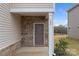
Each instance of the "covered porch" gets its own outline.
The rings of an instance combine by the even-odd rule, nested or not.
[[[27,5],[27,9],[26,7],[22,7],[22,6],[17,8],[15,7],[11,8],[10,11],[11,14],[20,16],[21,20],[20,18],[21,24],[20,22],[21,28],[20,26],[21,30],[21,47],[17,48],[15,54],[16,55],[25,55],[23,56],[27,55],[31,56],[32,55],[39,55],[41,56],[44,55],[42,56],[46,55],[44,56],[48,55],[52,56],[54,52],[54,40],[53,25],[53,17],[52,6],[51,5],[53,4],[46,4],[49,6],[44,5],[42,6],[41,7],[39,3],[38,5],[37,3],[38,7],[36,5],[30,6]],[[17,6],[19,6],[18,3]],[[50,6],[50,8],[47,7]]]

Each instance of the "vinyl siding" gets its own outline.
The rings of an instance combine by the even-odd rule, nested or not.
[[[21,36],[20,35],[20,16],[12,14],[8,11],[10,11],[10,4],[4,3],[2,4],[0,4],[0,49],[2,49],[11,45],[15,43],[20,40]]]
[[[19,12],[54,12],[54,8],[55,10],[54,5],[55,4],[49,3],[14,3],[16,4],[12,4],[12,6],[10,12],[16,12],[14,13]]]
[[[46,7],[50,8],[54,6],[53,5],[52,3],[16,3],[12,4],[12,7],[15,8],[23,8],[30,7],[28,8],[32,7],[30,8],[37,7],[37,8],[41,7],[45,8]]]
[[[77,6],[77,7],[70,11],[68,14],[69,18],[68,16],[69,20],[68,19],[69,23],[68,21],[69,24],[67,25],[71,28],[69,30],[68,28],[68,33],[69,37],[75,38],[79,39],[79,27],[78,29],[79,23],[79,6]]]

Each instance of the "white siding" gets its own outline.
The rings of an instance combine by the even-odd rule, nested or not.
[[[39,8],[41,7],[44,8],[42,7],[46,8],[44,7],[52,8],[53,6],[53,4],[51,3],[14,3],[13,5],[12,3],[12,8],[24,8],[29,7],[34,8],[35,7]]]
[[[69,21],[68,19],[69,23],[68,21],[69,24],[67,25],[71,28],[69,30],[68,28],[68,33],[69,37],[75,38],[79,39],[79,27],[78,29],[79,23],[79,6],[77,6],[77,7],[71,10],[68,14],[69,18],[68,16]]]
[[[10,5],[8,4],[0,4],[0,49],[4,48],[11,45],[15,43],[19,40],[20,40],[20,17],[17,15],[10,14],[9,10],[10,12]]]
[[[18,4],[14,3],[16,4],[12,4],[12,8],[11,8],[10,12],[54,12],[54,4],[50,3],[16,3]]]

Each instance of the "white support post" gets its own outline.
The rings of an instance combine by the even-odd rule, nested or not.
[[[54,33],[53,20],[53,13],[49,13],[48,15],[49,17],[48,22],[49,20],[48,24],[49,22],[48,27],[49,25],[48,29],[49,35],[48,33],[49,40],[49,44],[48,42],[49,46],[49,56],[52,56],[54,53]]]

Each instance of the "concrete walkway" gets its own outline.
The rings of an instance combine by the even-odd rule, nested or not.
[[[16,51],[16,56],[48,56],[48,47],[22,47],[18,49]]]

